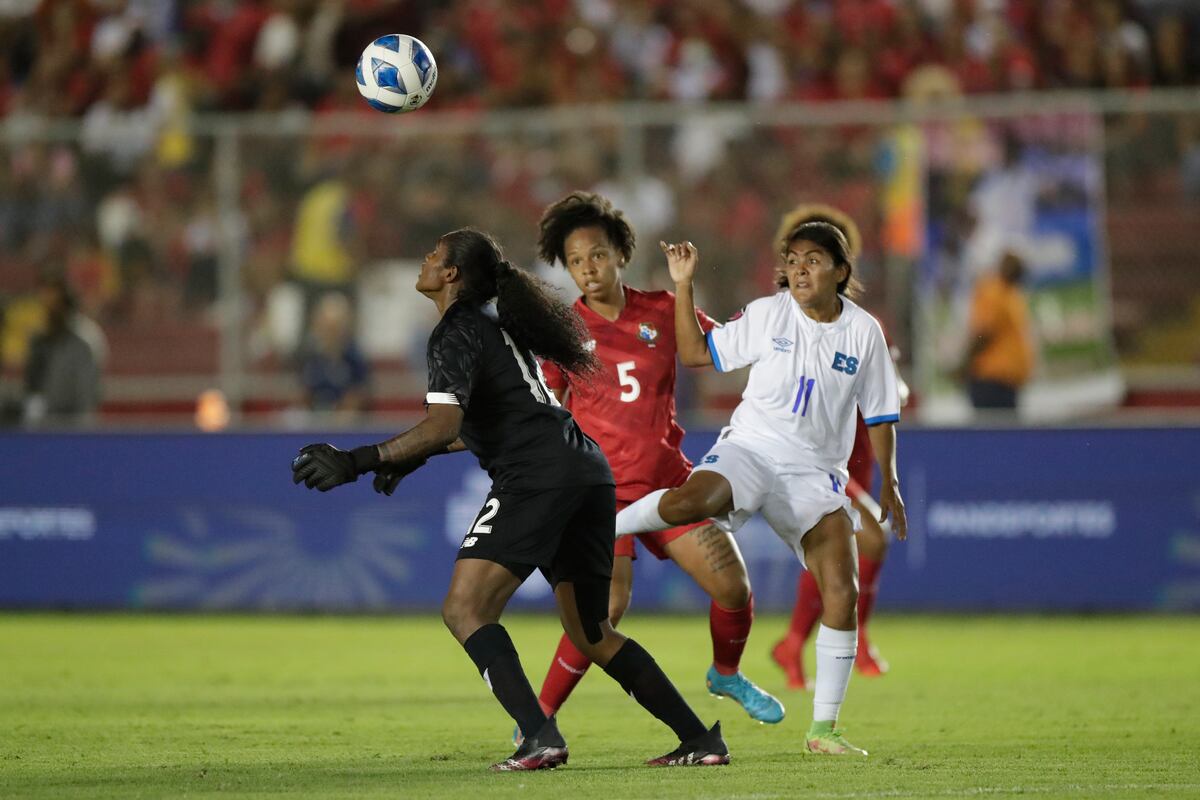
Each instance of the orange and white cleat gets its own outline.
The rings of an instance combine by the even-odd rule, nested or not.
[[[865,676],[873,677],[885,675],[889,670],[889,663],[882,658],[874,647],[864,642],[860,641],[855,660],[855,666],[858,673]]]
[[[782,639],[772,648],[771,657],[778,666],[784,671],[789,689],[804,690],[808,689],[803,664],[803,651],[805,642],[797,637],[790,635]]]

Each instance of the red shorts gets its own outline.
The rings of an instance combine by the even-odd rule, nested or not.
[[[669,560],[670,558],[665,549],[666,545],[697,528],[710,524],[709,519],[700,522],[683,525],[664,530],[653,532],[620,536],[615,539],[614,557],[628,557],[636,560],[637,556],[635,545],[635,539],[640,540],[643,546],[660,560]],[[618,512],[631,504],[618,501],[617,506]]]
[[[852,499],[857,499],[861,496],[871,494],[853,477],[851,477],[846,486],[846,494]]]

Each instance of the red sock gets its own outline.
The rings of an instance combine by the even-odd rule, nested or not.
[[[717,672],[723,675],[734,675],[739,669],[740,661],[748,639],[753,620],[753,595],[744,608],[733,610],[724,609],[714,601],[710,603],[710,631],[713,644],[713,662]]]
[[[557,712],[583,677],[591,663],[570,641],[565,633],[561,638],[546,676],[539,697],[539,702],[544,713],[548,716]]]
[[[803,570],[798,583],[797,596],[793,611],[788,635],[797,637],[802,641],[806,641],[813,628],[820,618],[823,611],[823,605],[819,589],[811,571]]]
[[[859,555],[859,581],[860,585],[857,605],[858,631],[860,650],[867,641],[866,633],[868,621],[873,609],[878,591],[879,575],[883,562]]]

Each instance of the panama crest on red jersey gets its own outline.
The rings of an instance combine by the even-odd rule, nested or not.
[[[619,501],[633,501],[656,488],[677,485],[689,475],[691,464],[679,449],[684,434],[675,417],[676,348],[674,334],[674,295],[666,291],[645,292],[625,287],[626,305],[615,322],[596,314],[580,299],[574,307],[587,327],[597,356],[604,365],[603,373],[590,381],[571,382],[569,377],[549,364],[544,367],[548,384],[558,392],[567,392],[566,404],[585,432],[599,443],[613,469]],[[707,332],[715,323],[701,313],[700,322]]]

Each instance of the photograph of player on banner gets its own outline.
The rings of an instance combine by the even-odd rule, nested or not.
[[[1100,118],[1091,113],[1065,113],[1010,120],[963,120],[926,126],[924,139],[925,233],[913,290],[917,375],[924,420],[935,423],[1053,419],[1115,406],[1124,394],[1112,343],[1108,263],[1102,220],[1104,207],[1103,132]]]

